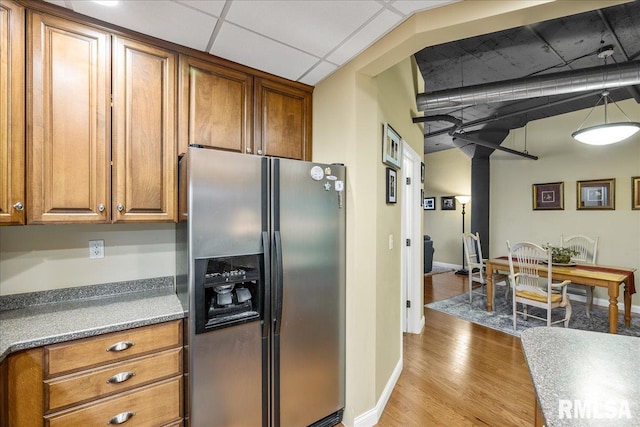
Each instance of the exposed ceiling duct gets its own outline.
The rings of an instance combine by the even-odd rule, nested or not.
[[[621,87],[640,84],[640,60],[618,64],[608,65],[537,76],[521,78],[425,93],[418,94],[416,98],[418,111],[431,111],[475,105],[573,93]]]

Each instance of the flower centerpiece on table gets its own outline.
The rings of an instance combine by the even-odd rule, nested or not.
[[[579,255],[579,252],[573,249],[569,248],[551,246],[552,245],[546,244],[548,245],[543,245],[544,250],[545,249],[551,248],[552,252],[552,263],[565,264],[570,264],[572,256]]]

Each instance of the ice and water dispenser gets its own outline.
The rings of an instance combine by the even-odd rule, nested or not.
[[[195,302],[196,334],[234,325],[262,319],[264,291],[263,289],[262,254],[228,257],[208,258],[195,260]]]

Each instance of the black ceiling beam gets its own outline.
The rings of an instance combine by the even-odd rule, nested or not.
[[[459,139],[466,142],[479,145],[501,151],[507,152],[513,154],[530,159],[534,160],[538,160],[538,157],[524,152],[522,152],[501,146],[501,145],[469,137],[463,134],[458,134],[453,136],[453,139]]]

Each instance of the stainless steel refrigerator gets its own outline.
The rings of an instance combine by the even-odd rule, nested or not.
[[[177,227],[176,287],[185,309],[185,424],[195,427],[237,426],[242,427],[265,426],[271,427],[334,426],[342,420],[345,392],[345,167],[242,154],[192,146],[179,162],[179,180],[180,220]]]

